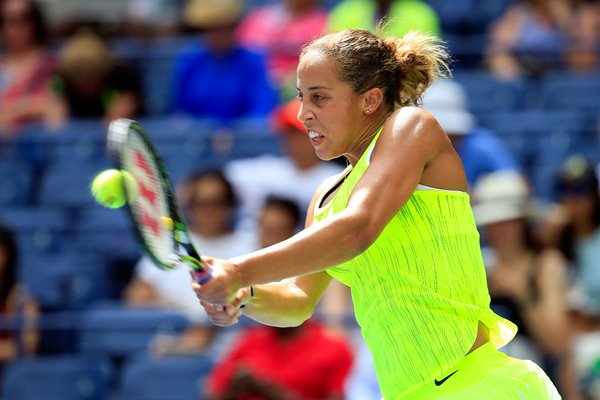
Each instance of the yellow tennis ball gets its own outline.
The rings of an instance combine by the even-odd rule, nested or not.
[[[92,182],[91,191],[94,198],[99,204],[109,208],[120,208],[127,202],[125,191],[126,190],[130,200],[137,196],[137,184],[134,178],[128,172],[115,169],[109,169],[103,171],[96,176]],[[125,184],[128,187],[125,189]]]

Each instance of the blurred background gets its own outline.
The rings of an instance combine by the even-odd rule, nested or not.
[[[185,270],[159,271],[140,253],[124,210],[107,210],[94,203],[88,191],[92,178],[110,165],[104,150],[107,123],[118,117],[136,118],[145,126],[167,166],[199,249],[215,257],[230,257],[284,240],[301,228],[308,203],[319,182],[343,169],[345,161],[319,162],[297,118],[295,70],[302,45],[326,32],[349,28],[373,29],[380,18],[386,18],[385,33],[398,36],[415,29],[436,35],[447,44],[452,56],[453,79],[437,83],[425,93],[422,106],[437,117],[463,159],[482,243],[494,310],[519,324],[519,335],[504,351],[539,362],[558,385],[565,399],[600,399],[600,199],[597,175],[600,151],[600,1],[583,0],[0,0],[0,387],[0,399],[365,399],[381,399],[372,364],[354,321],[348,289],[338,284],[329,288],[313,319],[297,329],[262,328],[244,317],[233,329],[212,328],[189,288],[189,276]]]

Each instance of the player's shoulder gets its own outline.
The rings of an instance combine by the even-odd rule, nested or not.
[[[403,121],[410,122],[416,122],[431,125],[435,125],[437,122],[434,116],[428,111],[423,108],[416,106],[404,106],[396,110],[392,115],[395,119],[399,119]]]
[[[396,110],[389,116],[384,125],[382,136],[384,140],[399,141],[401,145],[406,145],[405,139],[411,137],[417,137],[419,138],[426,137],[430,139],[438,139],[447,138],[447,136],[438,122],[432,114],[426,110],[415,106],[405,106]]]

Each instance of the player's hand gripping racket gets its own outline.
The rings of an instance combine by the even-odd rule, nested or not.
[[[135,180],[137,187],[133,189],[124,183],[124,191],[127,197],[127,207],[138,237],[146,252],[160,269],[171,269],[179,263],[184,263],[192,269],[196,280],[200,283],[206,282],[211,277],[209,267],[203,262],[194,246],[176,201],[174,191],[166,170],[153,144],[142,126],[133,120],[125,119],[117,119],[110,124],[108,129],[107,146],[110,157],[120,170],[128,172]]]

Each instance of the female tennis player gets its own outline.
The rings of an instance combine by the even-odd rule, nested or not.
[[[192,286],[214,324],[226,326],[236,322],[241,312],[257,321],[274,326],[296,326],[310,317],[329,282],[334,278],[351,287],[356,317],[373,357],[384,399],[560,399],[559,394],[542,370],[531,362],[510,358],[496,350],[514,337],[516,326],[491,312],[485,272],[462,164],[446,135],[431,114],[414,106],[431,82],[447,73],[446,51],[430,37],[410,33],[402,39],[382,38],[363,30],[347,30],[322,36],[302,50],[298,71],[298,91],[303,103],[298,114],[319,157],[325,161],[344,155],[350,164],[343,173],[324,182],[315,194],[308,213],[306,229],[288,240],[262,250],[225,261],[205,258],[214,270],[210,281]]]

